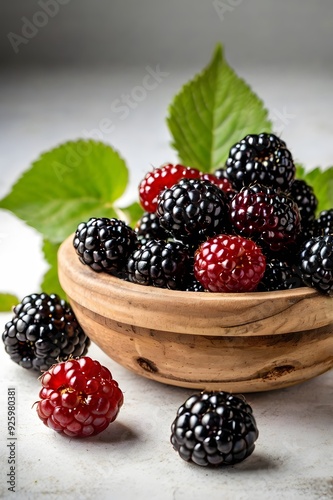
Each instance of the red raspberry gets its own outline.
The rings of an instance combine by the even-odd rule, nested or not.
[[[54,365],[40,377],[43,387],[39,394],[41,399],[37,404],[37,413],[44,424],[56,431],[71,437],[88,437],[102,432],[117,417],[119,410],[123,403],[123,394],[108,369],[89,357],[82,357],[77,360],[73,359]]]
[[[239,236],[234,236],[222,234],[211,238],[201,244],[195,254],[194,267],[194,273],[196,278],[204,287],[211,292],[247,292],[254,291],[261,280],[264,274],[266,266],[266,260],[260,248],[252,241]]]
[[[207,180],[221,189],[222,191],[227,192],[235,192],[231,184],[227,178],[220,178],[212,174],[206,173],[202,173],[200,176],[201,179]]]
[[[176,165],[170,164],[166,164],[147,173],[146,175],[139,185],[139,199],[141,204],[145,211],[150,212],[155,212],[157,207],[157,200],[158,196],[164,189],[169,188],[183,178],[198,178],[200,175],[200,171],[196,169],[177,164]]]

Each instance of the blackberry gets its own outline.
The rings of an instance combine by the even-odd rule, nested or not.
[[[235,195],[231,203],[230,216],[231,221],[235,229],[240,235],[254,239],[259,245],[268,246],[270,250],[277,251],[296,242],[299,233],[301,228],[299,211],[296,203],[284,193],[260,184],[254,184],[250,186],[242,188],[240,192]]]
[[[293,267],[286,262],[277,259],[273,259],[266,262],[266,267],[264,275],[261,281],[258,286],[257,291],[270,291],[290,289],[301,287],[303,284],[301,280],[298,275],[294,272]]]
[[[310,221],[314,219],[316,210],[318,203],[317,197],[315,195],[312,187],[303,180],[296,179],[292,182],[289,194],[292,199],[297,203],[301,217],[302,227],[306,227]]]
[[[315,231],[317,236],[324,235],[333,234],[333,208],[330,209],[321,211],[316,221],[315,220],[316,227]]]
[[[298,260],[298,272],[303,281],[307,286],[316,288],[319,291],[326,294],[333,294],[333,234],[328,234],[330,235],[318,236],[307,241],[301,248]]]
[[[239,397],[226,392],[211,391],[213,392],[204,392],[190,396],[178,410],[177,415],[171,427],[171,443],[182,459],[188,462],[192,462],[201,466],[209,466],[232,465],[240,462],[252,454],[259,434],[252,409],[243,397]]]
[[[135,231],[140,245],[143,245],[152,239],[166,240],[171,236],[160,224],[159,219],[155,213],[145,212],[140,219],[135,227]]]
[[[122,221],[114,218],[90,218],[88,222],[84,222],[80,223],[75,233],[73,244],[81,262],[87,265],[96,272],[104,272],[117,275],[122,270],[126,263],[129,254],[133,251],[137,244],[136,232]]]
[[[186,273],[187,269],[188,252],[185,246],[180,243],[157,240],[150,240],[140,248],[134,251],[128,260],[127,269],[128,279],[130,282],[148,286],[152,286],[177,290],[183,289],[183,279]]]
[[[84,356],[87,352],[90,341],[80,326],[69,304],[55,294],[28,294],[13,310],[13,318],[5,326],[5,330],[2,335],[2,339],[5,345],[5,349],[13,361],[25,368],[46,371],[56,362],[66,360],[71,356],[76,357]]]
[[[279,188],[284,191],[288,191],[295,175],[295,167],[291,153],[287,148],[285,142],[273,134],[263,133],[257,135],[248,135],[230,149],[229,156],[226,163],[226,169],[227,177],[237,191],[238,190],[255,182],[274,188]]]
[[[191,244],[191,242],[198,243],[213,235],[224,231],[227,219],[227,203],[225,194],[216,186],[207,180],[195,179],[183,179],[170,188],[163,191],[160,195],[158,200],[157,211],[161,226],[165,228],[175,239]]]

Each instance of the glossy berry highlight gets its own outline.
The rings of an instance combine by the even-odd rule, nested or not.
[[[98,434],[107,428],[116,418],[123,403],[123,394],[109,370],[98,362],[88,357],[83,357],[77,360],[74,359],[59,363],[53,366],[39,378],[43,386],[39,394],[40,400],[37,404],[37,414],[46,426],[60,433],[70,437],[88,437]]]

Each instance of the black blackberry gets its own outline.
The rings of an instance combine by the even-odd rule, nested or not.
[[[266,266],[265,273],[261,281],[258,286],[257,291],[270,291],[290,289],[297,288],[303,286],[302,280],[300,278],[294,271],[292,266],[287,263],[287,262],[276,259],[271,260],[266,262]]]
[[[44,293],[28,295],[13,309],[13,318],[5,326],[5,330],[2,335],[2,339],[5,345],[5,349],[13,361],[25,368],[45,371],[58,361],[65,361],[71,356],[75,358],[83,356],[87,353],[90,341],[80,326],[69,304],[55,294],[50,295]]]
[[[258,431],[252,409],[245,399],[226,392],[211,391],[213,392],[204,392],[190,396],[178,410],[177,415],[171,427],[171,442],[174,448],[183,460],[202,466],[214,466],[235,464],[244,460],[254,451],[256,441],[258,437]]]
[[[224,231],[227,220],[227,202],[225,194],[216,186],[206,180],[196,179],[183,179],[170,188],[163,191],[160,195],[158,201],[157,212],[161,226],[165,228],[175,239],[188,243],[194,242],[197,244],[203,241],[208,237]]]
[[[312,187],[303,180],[296,179],[292,182],[289,194],[292,199],[297,203],[300,213],[301,217],[302,227],[306,227],[310,221],[314,219],[316,210],[318,203],[317,197],[315,195]]]
[[[213,173],[218,179],[228,179],[225,167],[219,167],[221,168],[217,168]]]
[[[277,191],[264,185],[254,184],[250,186],[242,188],[240,192],[235,195],[231,203],[230,214],[231,222],[236,232],[242,236],[254,239],[260,246],[267,247],[272,251],[278,251],[295,243],[301,228],[299,211],[297,205],[291,198],[281,191]]]
[[[279,188],[283,191],[288,191],[295,174],[295,167],[291,153],[286,147],[286,143],[273,134],[263,133],[257,135],[248,135],[230,149],[229,156],[226,163],[226,169],[227,177],[237,191],[238,190],[255,182],[274,188]]]
[[[331,294],[333,293],[333,234],[330,235],[318,236],[307,241],[302,247],[299,255],[297,268],[300,276],[305,284],[310,287],[314,287],[322,293]]]
[[[150,240],[155,239],[162,240],[166,240],[170,238],[170,234],[160,225],[159,219],[155,213],[145,212],[140,219],[136,225],[135,230],[140,245],[144,245],[146,243]]]
[[[316,235],[321,236],[319,235],[324,235],[333,234],[333,208],[332,208],[328,210],[324,210],[320,212],[318,217],[315,222],[316,226]]]
[[[136,232],[122,221],[114,218],[90,218],[88,222],[82,222],[78,227],[75,233],[73,244],[81,262],[87,265],[96,272],[104,272],[112,274],[119,274],[126,263],[128,255],[133,251],[137,244]]]
[[[185,246],[180,243],[172,242],[168,242],[161,240],[150,240],[144,245],[133,252],[128,259],[127,268],[128,280],[133,283],[144,285],[177,290],[184,289],[183,279],[186,273],[187,269],[188,252]]]

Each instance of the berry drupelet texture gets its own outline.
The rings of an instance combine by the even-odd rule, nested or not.
[[[261,184],[254,184],[250,186],[242,188],[240,192],[235,195],[231,203],[230,216],[231,222],[237,233],[243,236],[253,238],[258,244],[268,246],[270,250],[277,251],[296,243],[298,235],[301,229],[301,220],[299,210],[297,204],[288,196],[282,192],[278,192],[273,189]]]
[[[266,264],[266,259],[261,250],[253,241],[238,236],[226,235],[221,235],[210,238],[199,247],[195,254],[194,263],[194,273],[195,277],[203,286],[207,290],[211,292],[247,292],[254,291],[264,275]]]
[[[146,244],[134,251],[128,260],[127,268],[128,280],[133,283],[175,290],[183,289],[184,284],[183,279],[186,274],[188,265],[188,250],[184,245],[174,242],[168,242],[160,240],[149,240]]]
[[[54,294],[50,295],[43,293],[29,295],[24,298],[21,303],[15,306],[13,319],[5,325],[5,330],[2,335],[6,351],[14,362],[25,368],[41,371],[48,370],[55,362],[67,359],[71,356],[75,357],[85,355],[91,342],[80,326],[69,304]]]
[[[257,288],[257,291],[270,291],[283,290],[297,288],[303,286],[302,281],[298,275],[290,264],[284,261],[277,259],[273,259],[266,262],[266,267],[264,275]]]
[[[148,212],[155,212],[157,207],[157,200],[160,193],[165,189],[173,185],[183,178],[198,178],[200,175],[200,171],[196,169],[177,164],[166,164],[161,167],[155,168],[146,174],[146,175],[139,185],[139,197],[140,203],[144,210]]]
[[[327,235],[315,237],[306,242],[302,247],[298,259],[298,272],[302,280],[307,286],[316,288],[321,293],[332,295],[333,293],[333,237],[332,233]]]
[[[208,237],[224,231],[228,222],[226,195],[216,186],[207,180],[195,179],[183,179],[170,188],[163,191],[160,195],[158,200],[157,213],[162,227],[171,234],[174,239],[190,244],[195,244],[197,245]]]
[[[73,244],[81,262],[87,265],[96,272],[104,272],[117,275],[117,273],[121,272],[125,265],[129,254],[133,251],[137,244],[137,237],[135,231],[128,226],[125,222],[114,218],[90,218],[88,222],[84,222],[79,225],[75,233]]]
[[[135,229],[137,235],[138,241],[141,246],[153,239],[160,240],[166,240],[170,238],[170,234],[160,225],[159,219],[155,213],[145,212],[137,223]]]
[[[123,403],[123,395],[117,383],[108,369],[89,357],[83,357],[77,360],[73,359],[52,366],[41,378],[42,388],[39,395],[41,399],[37,404],[37,414],[46,426],[70,437],[87,437],[95,435],[106,429],[111,422],[115,420]]]
[[[275,189],[279,188],[284,191],[288,191],[295,176],[295,167],[291,153],[287,148],[285,142],[273,134],[263,133],[258,135],[254,134],[248,135],[230,149],[229,156],[226,163],[226,173],[228,179],[236,190],[238,190],[255,182],[260,183]]]
[[[296,179],[292,182],[289,194],[291,198],[295,201],[299,209],[303,229],[315,218],[315,213],[317,208],[318,202],[317,198],[314,193],[313,188],[303,180]]]
[[[333,234],[333,208],[332,208],[328,210],[324,210],[320,212],[318,217],[315,222],[315,226],[316,236]]]
[[[251,406],[242,398],[226,392],[204,392],[190,396],[178,410],[177,415],[171,427],[171,443],[182,459],[188,462],[192,462],[200,466],[219,466],[236,464],[242,461],[252,454],[259,434]]]

